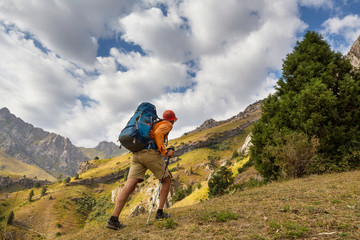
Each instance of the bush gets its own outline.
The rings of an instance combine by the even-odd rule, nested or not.
[[[209,197],[213,197],[227,193],[227,189],[232,183],[233,182],[232,171],[228,169],[224,166],[222,166],[212,175],[208,182],[209,190]]]
[[[91,196],[85,196],[85,197],[78,199],[76,199],[77,208],[76,206],[77,213],[78,212],[84,216],[86,216],[86,218],[91,211],[96,202],[96,200]]]
[[[41,196],[45,196],[47,190],[47,186],[43,185],[42,188],[41,192]]]
[[[187,186],[187,187],[180,190],[175,193],[171,200],[172,203],[174,204],[174,203],[183,199],[187,196],[191,194],[192,192],[192,185],[191,185]]]
[[[64,180],[65,183],[69,183],[71,179],[72,178],[68,177]]]
[[[34,187],[36,188],[40,188],[41,186],[41,184],[38,180],[36,183],[35,181]]]
[[[276,146],[270,145],[265,148],[268,155],[277,156],[274,163],[280,170],[279,175],[284,178],[295,178],[302,177],[309,173],[309,169],[315,158],[315,154],[319,145],[319,140],[313,136],[310,140],[307,135],[303,133],[299,132],[292,132],[287,134],[283,137],[278,134],[274,139]]]
[[[127,181],[128,176],[128,172],[130,171],[126,171],[124,174],[124,181]]]
[[[12,224],[13,222],[14,217],[14,213],[15,212],[11,211],[8,217],[7,224]]]
[[[232,155],[232,158],[230,159],[234,159],[238,157],[239,155],[238,151],[235,150]]]
[[[28,197],[28,201],[31,202],[32,200],[33,195],[34,197],[34,192],[35,191],[31,190]]]
[[[79,178],[79,174],[75,174],[74,176],[74,180],[78,180]]]
[[[179,224],[175,222],[172,218],[169,218],[164,221],[158,221],[156,222],[156,226],[160,227],[161,228],[162,228],[175,229]]]
[[[114,205],[111,201],[110,199],[105,196],[103,196],[96,200],[96,201],[89,216],[89,220],[95,220],[99,222],[104,222],[110,216],[107,216],[107,211],[111,209],[113,209]]]

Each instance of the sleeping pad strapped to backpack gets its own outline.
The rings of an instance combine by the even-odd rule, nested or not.
[[[151,139],[150,139],[149,135],[152,128],[155,122],[159,119],[156,112],[156,108],[152,103],[142,102],[138,107],[134,114],[129,121],[126,126],[121,132],[119,136],[119,140],[122,146],[131,151],[134,152],[144,149],[148,144]]]

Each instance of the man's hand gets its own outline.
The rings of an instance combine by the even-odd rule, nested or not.
[[[167,149],[168,150],[166,156],[171,157],[175,154],[174,148],[172,147]]]
[[[166,156],[171,157],[173,156],[175,152],[173,150],[169,150],[166,155]]]

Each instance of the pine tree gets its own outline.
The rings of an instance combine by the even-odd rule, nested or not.
[[[34,192],[35,191],[31,190],[28,197],[28,201],[31,202],[32,200],[33,195],[34,197]]]
[[[8,225],[13,223],[14,216],[14,212],[12,211],[11,211],[8,217],[7,223]]]
[[[261,118],[254,128],[252,141],[254,145],[251,149],[251,155],[255,161],[255,166],[266,179],[275,179],[282,175],[281,168],[277,163],[278,159],[275,152],[268,150],[284,142],[285,136],[293,132],[307,134],[309,143],[312,139],[318,139],[319,145],[313,163],[307,168],[305,173],[315,172],[320,173],[330,171],[341,171],[354,168],[359,165],[360,147],[360,126],[359,122],[360,102],[360,79],[358,70],[352,68],[351,64],[339,53],[334,53],[320,34],[313,32],[307,32],[301,42],[297,42],[293,52],[287,55],[283,63],[283,74],[276,86],[276,92],[264,101]]]

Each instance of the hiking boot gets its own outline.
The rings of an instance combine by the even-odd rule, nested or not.
[[[118,229],[126,227],[126,225],[125,224],[121,224],[117,219],[116,221],[109,219],[107,222],[107,223],[106,227],[111,229],[118,230]]]
[[[155,218],[158,219],[167,219],[173,216],[170,215],[172,214],[170,214],[163,212],[157,212]]]

